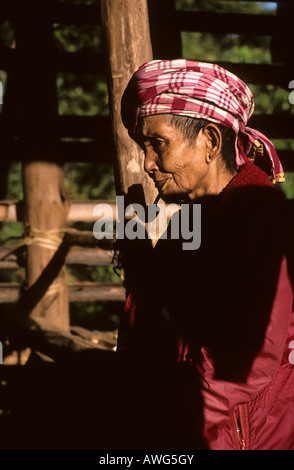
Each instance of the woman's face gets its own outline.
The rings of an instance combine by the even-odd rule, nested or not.
[[[155,115],[143,118],[136,140],[144,151],[145,155],[144,169],[154,181],[156,186],[159,191],[167,179],[171,179],[169,184],[162,197],[166,202],[181,202],[195,199],[211,192],[210,166],[207,162],[207,157],[212,144],[207,134],[202,129],[193,143],[189,142],[185,137],[180,129],[177,128],[169,122],[165,115]]]

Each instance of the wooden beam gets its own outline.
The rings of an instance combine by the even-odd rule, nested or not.
[[[56,151],[59,155],[63,152],[74,152],[79,155],[80,161],[84,161],[84,156],[81,151],[86,151],[87,146],[92,145],[98,159],[98,161],[108,161],[110,164],[114,153],[113,137],[111,131],[111,122],[109,116],[97,116],[93,117],[85,116],[61,116],[55,118],[52,123],[56,132],[58,140],[52,143],[48,142],[48,154],[51,153],[53,158],[57,159]],[[254,114],[251,120],[258,120],[258,125],[262,125],[267,133],[273,131],[282,138],[293,138],[294,116],[288,112],[280,113],[271,114]],[[253,83],[251,80],[259,74],[271,75],[274,71],[271,66],[261,66],[250,71],[239,64],[232,65],[225,63],[224,65],[232,72],[236,74],[247,83]],[[22,123],[21,120],[7,120],[0,116],[0,127],[9,135],[13,134],[15,138],[20,136]],[[289,67],[284,69],[283,88],[288,92],[289,79],[287,78],[292,75]],[[5,147],[5,136],[0,139],[2,152],[6,152]],[[23,142],[19,141],[14,144],[19,145],[19,151],[23,150]],[[99,152],[99,145],[103,146],[102,151]],[[103,152],[105,157],[98,155]],[[264,84],[270,83],[268,79]],[[64,162],[68,157],[62,159]],[[279,73],[278,68],[275,72]]]
[[[110,206],[112,210],[114,221],[117,217],[116,206],[116,200],[90,200],[88,201],[79,201],[69,202],[69,206],[66,218],[67,222],[85,222],[94,223],[100,218],[93,214],[94,208],[100,204],[106,204]],[[0,201],[0,222],[15,222],[24,220],[23,213],[23,201],[6,201]],[[86,237],[89,241],[93,236],[93,232],[82,231],[66,228],[65,232],[71,239],[70,244],[75,244],[80,245],[78,236],[81,239]],[[167,218],[169,219],[174,211],[171,211],[167,204]],[[127,216],[125,220],[129,220],[133,216]]]
[[[99,282],[95,283],[91,282],[84,282],[82,283],[77,283],[69,284],[69,298],[70,302],[83,301],[125,301],[126,296],[125,294],[125,290],[121,283],[107,283]]]
[[[38,318],[34,320],[30,319],[21,323],[16,326],[11,335],[11,344],[16,349],[20,349],[29,348],[34,351],[38,351],[57,362],[71,359],[73,361],[78,353],[91,353],[96,355],[102,352],[111,354],[115,350],[114,345],[108,343],[104,339],[102,331],[100,336],[101,340],[93,341],[94,335],[87,338],[75,333],[59,328],[47,320],[42,318]]]
[[[293,139],[294,133],[293,131],[294,127],[294,115],[287,113],[275,113],[274,115],[258,114],[253,114],[248,123],[248,126],[257,129],[266,135],[271,139]]]
[[[61,73],[91,74],[103,76],[106,74],[106,69],[104,57],[99,53],[76,52],[54,51],[51,58],[52,66],[55,71]],[[17,67],[17,63],[20,59],[20,54],[18,50],[5,47],[0,47],[0,69],[11,72]]]
[[[111,127],[111,122],[109,116],[104,116],[100,115],[94,116],[59,116],[56,114],[51,120],[54,130],[54,139],[59,138],[80,138],[99,139],[110,142],[112,138]],[[11,130],[12,125],[14,128],[14,136],[20,137],[23,124],[23,120],[19,117],[14,119],[1,115],[0,116],[0,124],[2,129]],[[45,120],[45,113],[43,113],[38,117]]]
[[[62,163],[71,162],[82,163],[80,162],[93,163],[108,163],[110,166],[113,158],[114,160],[114,154],[113,143],[104,136],[101,136],[94,140],[86,139],[82,138],[78,139],[67,138],[55,143],[46,140],[47,146],[43,153],[43,159],[49,161]],[[1,153],[11,162],[16,161],[26,162],[37,156],[35,155],[30,155],[26,150],[29,146],[29,144],[24,145],[24,143],[17,139],[8,139],[0,138]]]
[[[143,63],[152,59],[152,50],[149,29],[147,0],[126,0],[117,2],[116,0],[100,0],[102,29],[104,47],[108,63],[108,72],[107,76],[112,126],[112,130],[117,153],[114,165],[116,188],[118,194],[127,194],[131,186],[140,185],[143,189],[147,204],[153,202],[157,192],[143,169],[143,153],[130,138],[122,123],[121,116],[121,98],[129,80],[136,69]]]
[[[36,161],[25,164],[23,170],[24,210],[24,226],[29,238],[29,243],[27,247],[27,262],[26,266],[27,288],[36,290],[40,280],[44,274],[46,268],[53,259],[62,243],[63,237],[62,231],[65,226],[67,215],[68,205],[63,187],[63,168],[53,163]],[[65,267],[60,264],[46,285],[45,289],[40,288],[37,296],[30,294],[31,308],[30,317],[35,318],[41,316],[45,317],[53,323],[64,329],[69,329],[68,288],[66,282],[66,274]],[[52,289],[51,282],[59,289]],[[30,302],[26,302],[27,307]]]
[[[201,32],[207,32],[215,34],[228,34],[230,33],[246,35],[266,35],[271,36],[274,30],[278,29],[280,25],[276,16],[272,15],[236,14],[238,13],[215,13],[212,11],[206,12],[184,11],[176,11],[176,22],[177,26],[180,31]]]
[[[122,283],[114,283],[92,282],[86,282],[82,283],[72,283],[68,284],[69,294],[69,302],[96,301],[125,301],[125,290]],[[17,303],[21,290],[21,284],[9,282],[11,283],[0,283],[0,304],[7,303]]]
[[[74,264],[78,264],[92,266],[103,266],[108,267],[112,266],[112,261],[114,252],[109,250],[104,250],[100,248],[89,248],[73,247],[69,252],[66,258],[66,264],[69,265]]]
[[[287,88],[290,80],[288,75],[292,76],[293,65],[289,64],[267,64],[245,63],[239,63],[223,61],[217,61],[218,64],[231,71],[242,78],[246,83],[261,84],[271,84]],[[106,76],[106,69],[105,60],[97,53],[79,53],[55,52],[52,56],[52,67],[57,72],[83,74],[87,73]],[[10,49],[2,47],[0,50],[0,70],[13,71],[17,65],[19,59],[19,55],[16,49]],[[157,49],[162,50],[166,50],[166,52],[161,54],[161,57],[169,55],[167,44],[162,45],[158,39]],[[82,117],[86,121],[98,119],[104,119],[104,116],[92,118]],[[70,119],[66,115],[59,118],[65,120]],[[159,51],[156,56],[159,57]],[[82,119],[77,116],[76,119]]]
[[[75,246],[70,249],[65,261],[67,265],[78,264],[82,265],[97,266],[102,266],[107,267],[112,266],[112,260],[114,252],[109,250],[105,250],[99,247],[93,248]],[[8,248],[0,248],[0,269],[16,269],[19,267],[17,255],[9,252],[12,251]]]
[[[96,26],[100,26],[100,11],[98,5],[80,5],[62,4],[57,0],[42,0],[42,9],[36,9],[34,12],[34,17],[37,22],[43,9],[46,8],[48,19],[53,23],[57,23],[67,25],[71,25],[82,26],[80,25]],[[0,17],[1,22],[8,20],[14,21],[18,19],[20,15],[21,2],[18,0],[1,0]]]
[[[237,63],[221,61],[217,61],[217,64],[221,66],[235,74],[241,78],[245,83],[252,84],[258,84],[265,85],[269,84],[282,87],[288,90],[289,81],[289,77],[294,73],[294,69],[293,64],[265,64],[243,63]]]

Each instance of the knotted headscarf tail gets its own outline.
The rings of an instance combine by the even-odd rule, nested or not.
[[[195,118],[203,119],[232,128],[236,134],[236,140],[235,144],[237,168],[247,162],[254,162],[256,155],[262,156],[269,161],[271,170],[269,175],[273,182],[281,182],[285,180],[282,166],[272,142],[265,136],[256,130],[245,126],[254,111],[254,98],[252,92],[245,83],[236,76],[218,65],[182,59],[174,60],[155,60],[145,63],[135,72],[126,89],[122,99],[122,120],[130,135],[134,136],[139,118],[159,114],[173,114]]]

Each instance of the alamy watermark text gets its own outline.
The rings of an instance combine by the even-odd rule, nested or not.
[[[94,237],[99,240],[104,238],[109,239],[114,239],[114,221],[115,223],[115,235],[118,240],[126,238],[130,240],[148,238],[154,240],[158,238],[167,239],[167,225],[170,224],[169,233],[171,239],[182,239],[182,250],[197,250],[201,244],[201,204],[182,204],[180,210],[178,205],[174,204],[150,204],[145,208],[141,205],[137,203],[133,203],[125,207],[124,196],[117,196],[115,214],[111,205],[106,203],[96,205],[92,214],[98,218],[94,225],[93,230]],[[168,214],[172,215],[169,222]]]

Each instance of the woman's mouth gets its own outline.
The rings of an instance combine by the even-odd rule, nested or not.
[[[160,180],[156,180],[154,181],[155,185],[157,188],[161,188],[165,183],[167,180],[167,178]]]

